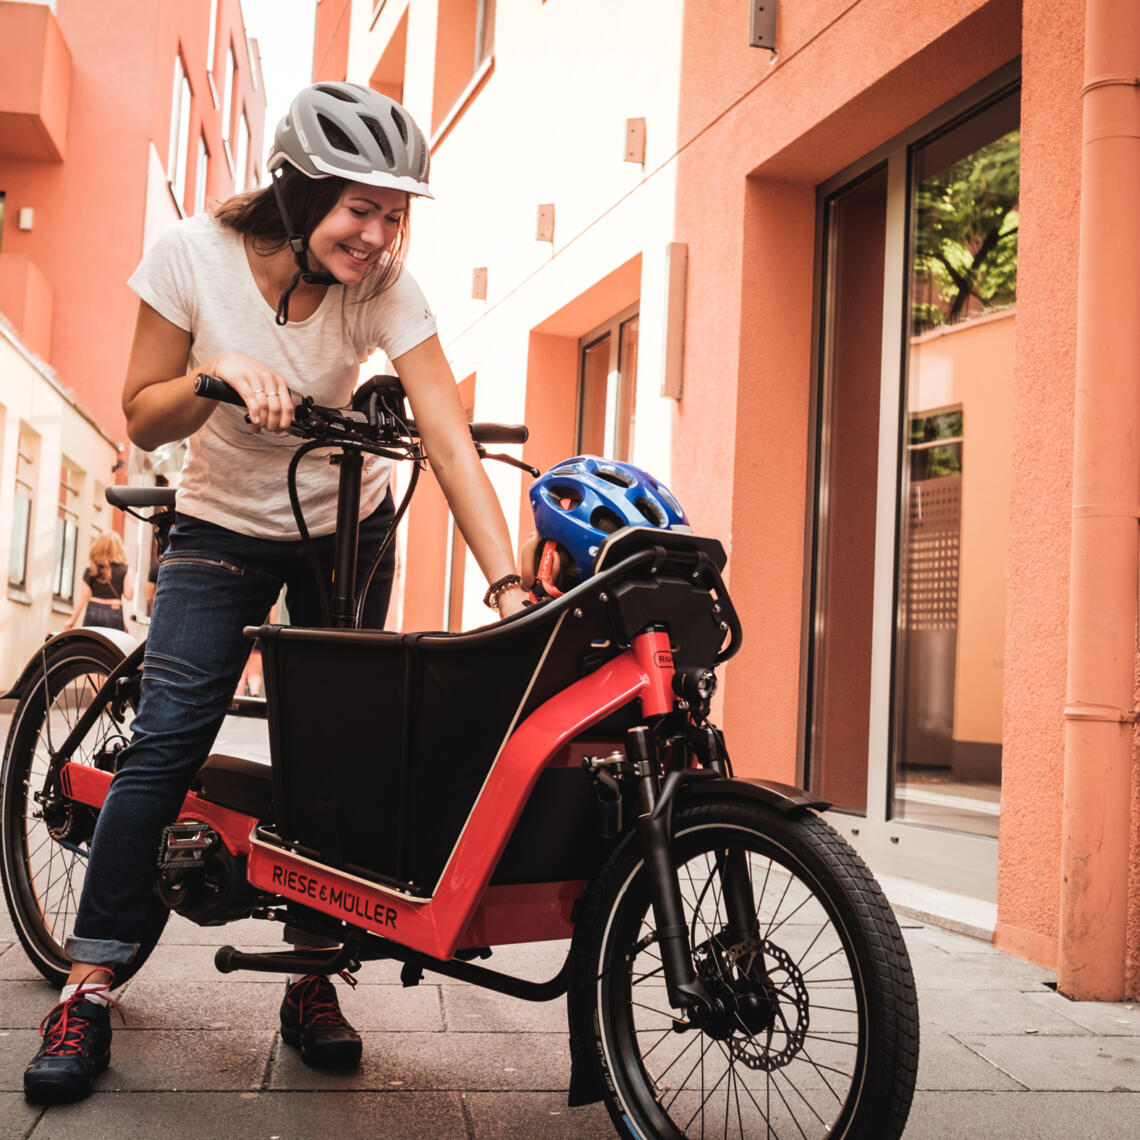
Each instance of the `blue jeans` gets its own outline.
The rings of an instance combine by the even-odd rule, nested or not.
[[[163,828],[173,821],[198,770],[207,757],[226,714],[253,643],[242,634],[243,626],[263,624],[283,585],[293,625],[321,625],[318,595],[300,542],[252,538],[179,513],[161,564],[143,667],[140,699],[129,746],[122,751],[118,768],[96,826],[73,936],[66,941],[66,951],[74,961],[111,966],[130,962],[137,949],[149,899],[155,887],[156,856]],[[361,522],[357,585],[359,590],[391,521],[393,509],[390,493],[375,512]],[[363,623],[370,628],[381,628],[390,597],[395,547],[391,547],[378,571],[367,599]],[[333,560],[333,536],[314,539],[323,579],[328,582]]]

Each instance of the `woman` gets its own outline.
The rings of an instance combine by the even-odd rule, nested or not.
[[[292,420],[291,388],[328,406],[346,405],[362,363],[376,347],[384,350],[402,380],[432,465],[465,539],[491,585],[484,600],[506,617],[524,603],[506,523],[470,440],[457,389],[422,292],[402,267],[407,246],[409,198],[429,195],[427,142],[401,105],[352,84],[326,83],[302,90],[278,128],[269,161],[272,187],[234,198],[209,215],[178,223],[153,246],[130,281],[141,302],[122,400],[130,438],[144,450],[190,436],[170,543],[159,574],[137,717],[96,829],[84,889],[68,952],[74,964],[59,1003],[44,1021],[44,1043],[25,1073],[25,1095],[42,1104],[85,1097],[109,1059],[110,1021],[106,1002],[115,967],[134,956],[153,882],[154,851],[220,727],[250,648],[242,627],[263,622],[282,585],[295,624],[319,623],[317,596],[289,508],[285,474],[297,440],[283,433]],[[343,1068],[360,1061],[360,1038],[342,1016],[328,978],[290,979],[281,1009],[282,1035],[312,1065]],[[298,488],[323,566],[331,566],[338,475],[326,460],[310,455],[298,467]],[[367,464],[361,497],[360,566],[366,573],[392,515],[387,460]],[[245,410],[197,398],[192,387],[200,371],[223,377],[245,400]],[[370,591],[364,617],[373,626],[384,621],[391,562]]]
[[[89,553],[89,564],[83,572],[82,582],[73,611],[63,628],[70,629],[82,618],[81,625],[126,630],[122,606],[123,601],[134,598],[134,585],[121,540],[116,532],[109,532],[99,536],[92,544]]]

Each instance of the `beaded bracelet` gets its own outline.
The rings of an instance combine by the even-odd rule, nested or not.
[[[521,586],[521,577],[515,572],[502,577],[490,585],[483,599],[484,605],[498,612],[499,597],[505,590],[517,585]]]

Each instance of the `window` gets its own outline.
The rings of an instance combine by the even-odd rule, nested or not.
[[[407,49],[408,9],[404,10],[369,80],[369,85],[375,90],[391,98],[397,102],[403,103]]]
[[[214,75],[216,48],[216,36],[218,20],[218,0],[211,0],[209,18],[207,51],[205,64],[206,76],[214,107],[218,107],[218,98]]]
[[[259,60],[253,49],[253,44],[248,35],[243,30],[243,36],[246,48],[252,89],[257,92],[260,88],[259,71]]]
[[[903,384],[906,418],[901,479],[892,802],[894,817],[933,826],[997,836],[1000,803],[1006,551],[1008,546],[1012,380],[1017,278],[1019,179],[1019,100],[1013,93],[911,147],[909,158],[909,314]]]
[[[204,136],[200,135],[198,141],[198,151],[195,178],[195,187],[193,213],[198,214],[204,210],[206,200],[209,164],[209,151]]]
[[[579,454],[594,454],[622,460],[629,459],[634,414],[637,374],[639,319],[637,307],[633,306],[583,338],[579,344],[579,380],[576,447]]]
[[[189,149],[190,119],[192,92],[180,55],[176,55],[175,61],[171,111],[170,144],[167,169],[167,175],[175,201],[180,211],[185,212],[185,198]]]
[[[967,837],[954,851],[962,876],[993,874],[977,838],[999,835],[1005,611],[1019,216],[1019,98],[1016,80],[1007,77],[923,122],[821,189],[819,379],[812,605],[806,632],[809,654],[806,731],[807,782],[813,791],[845,811],[866,815],[863,841],[882,844],[879,820],[911,824],[900,858],[930,858],[942,865],[950,832]]]
[[[221,135],[228,156],[229,150],[228,144],[231,136],[232,118],[237,79],[236,63],[232,43],[227,47],[226,67],[223,94],[223,101],[221,125]]]
[[[440,0],[435,63],[435,79],[433,97],[433,135],[446,129],[466,104],[475,89],[488,72],[493,56],[496,0]]]
[[[65,462],[61,469],[55,540],[55,559],[52,590],[54,600],[70,603],[74,597],[80,492],[83,474]]]
[[[39,436],[29,428],[21,424],[18,442],[8,578],[10,588],[24,593],[28,585],[27,576],[32,530],[31,526],[34,507],[36,474],[39,451]]]
[[[237,145],[234,174],[234,193],[242,193],[247,187],[246,171],[248,163],[250,134],[248,123],[244,110],[238,114],[237,125]]]
[[[213,71],[216,49],[216,34],[218,18],[218,0],[211,0],[210,5],[206,62],[205,66],[208,72]]]
[[[96,481],[93,488],[91,525],[90,530],[89,545],[104,532],[110,524],[107,514],[108,505],[105,497],[106,485],[100,482]]]
[[[468,548],[453,516],[448,511],[445,515],[447,530],[444,573],[443,617],[445,628],[452,633],[462,630],[466,562]],[[474,415],[474,406],[476,374],[472,373],[459,383],[458,387],[466,419],[470,422]]]

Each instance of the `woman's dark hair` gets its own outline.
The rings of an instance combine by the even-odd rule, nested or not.
[[[274,254],[287,246],[288,236],[271,186],[230,197],[215,209],[215,217],[221,224],[252,239],[253,249],[260,255]],[[349,181],[338,177],[310,178],[286,163],[281,169],[279,186],[292,221],[304,236],[307,244],[318,224],[332,211]],[[394,240],[372,271],[376,278],[369,291],[360,301],[370,300],[394,284],[403,268],[407,253],[409,233],[409,210],[405,208]]]

